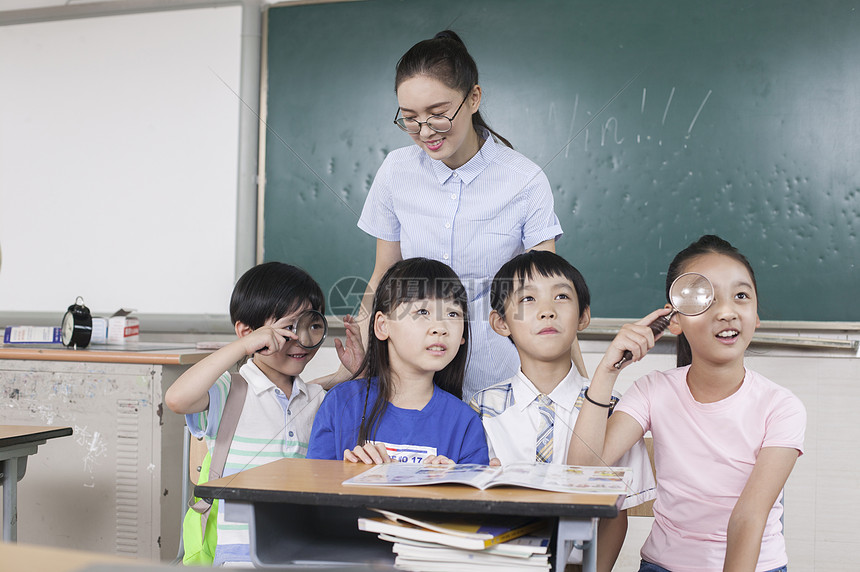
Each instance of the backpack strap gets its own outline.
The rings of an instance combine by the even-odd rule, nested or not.
[[[244,406],[245,397],[247,393],[247,382],[239,373],[231,373],[231,383],[219,424],[218,431],[210,459],[207,482],[221,477],[240,416]],[[200,499],[195,502],[193,497],[189,502],[190,508],[201,514],[207,513],[212,503],[212,499]]]
[[[231,373],[231,385],[221,417],[212,456],[209,474],[210,481],[221,477],[224,469],[231,444],[243,409],[248,386],[246,380],[238,373]]]

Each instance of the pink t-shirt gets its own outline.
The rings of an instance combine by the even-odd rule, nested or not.
[[[722,570],[725,557],[729,517],[747,481],[762,447],[787,447],[797,449],[801,454],[806,423],[805,407],[795,395],[753,371],[747,370],[743,383],[736,393],[719,402],[703,404],[694,400],[686,383],[687,366],[663,372],[653,372],[638,380],[622,397],[614,411],[631,415],[644,429],[652,432],[657,479],[657,496],[653,509],[655,521],[650,534],[640,552],[644,559],[676,572],[699,572],[705,570]],[[769,512],[756,571],[766,571],[786,565],[787,558],[780,520],[782,508],[781,494]]]

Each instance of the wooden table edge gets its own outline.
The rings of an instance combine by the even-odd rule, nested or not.
[[[5,346],[0,349],[0,359],[19,360],[118,363],[172,365],[190,365],[198,362],[212,352],[190,348],[172,351],[164,350],[135,350],[131,347],[120,350],[103,350],[89,349],[77,350],[65,348],[48,349],[44,348],[22,348]]]
[[[72,435],[74,430],[70,427],[31,426],[13,425],[0,425],[0,446],[7,447],[55,438]],[[6,436],[4,430],[12,427],[20,428],[21,432],[16,430],[15,434]]]

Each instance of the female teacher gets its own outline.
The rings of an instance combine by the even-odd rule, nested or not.
[[[391,151],[380,167],[368,195],[357,226],[377,239],[375,265],[363,302],[359,321],[365,331],[373,294],[384,272],[402,258],[421,256],[442,261],[454,269],[470,293],[471,349],[463,392],[466,402],[474,392],[515,375],[520,364],[513,343],[492,331],[489,325],[489,285],[497,269],[512,257],[529,249],[555,250],[555,241],[563,233],[553,207],[553,198],[547,177],[538,166],[514,150],[506,139],[490,129],[479,113],[482,96],[477,67],[461,39],[451,31],[442,31],[433,38],[417,43],[397,62],[395,85],[398,106],[393,123],[412,138],[415,145]],[[578,346],[571,349],[579,370],[584,374]]]

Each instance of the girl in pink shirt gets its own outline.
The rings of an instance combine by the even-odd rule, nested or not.
[[[678,336],[678,368],[645,376],[627,391],[608,420],[605,408],[620,369],[615,367],[627,350],[639,361],[653,346],[656,338],[647,324],[670,311],[669,305],[632,324],[625,325],[610,345],[593,378],[574,430],[580,439],[571,439],[568,464],[613,464],[648,430],[653,436],[657,484],[653,529],[641,550],[642,564],[639,572],[747,571],[766,572],[787,570],[787,558],[781,522],[783,487],[802,449],[807,414],[800,400],[790,392],[743,366],[744,354],[759,323],[755,277],[748,260],[726,241],[708,234],[681,251],[669,266],[666,292],[677,276],[691,271],[708,277],[714,288],[714,301],[705,312],[696,316],[673,315],[668,329]]]

